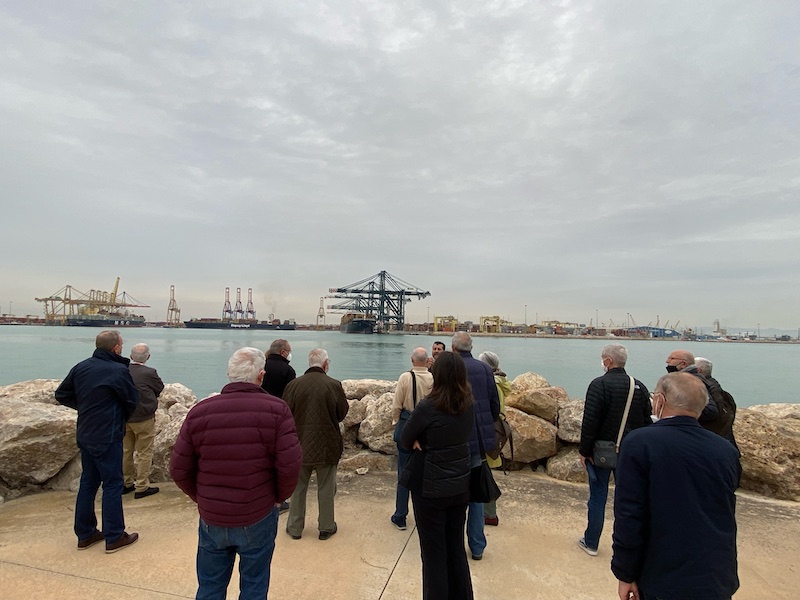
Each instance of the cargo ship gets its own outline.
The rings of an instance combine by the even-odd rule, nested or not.
[[[91,289],[88,293],[81,292],[69,285],[46,297],[34,299],[45,304],[45,324],[85,327],[112,328],[129,327],[142,327],[147,324],[144,316],[131,313],[130,308],[149,308],[149,305],[144,304],[124,292],[118,294],[120,278],[116,277],[112,292]]]
[[[342,318],[340,326],[340,332],[346,333],[365,334],[371,334],[375,333],[376,321],[374,317],[368,316],[362,313],[347,313]]]
[[[253,319],[223,319],[201,318],[199,319],[192,319],[183,323],[186,328],[199,329],[236,329],[279,330],[296,330],[296,325],[294,319],[290,319],[282,321],[275,319],[268,321],[260,321]]]
[[[89,314],[67,315],[64,325],[70,326],[91,327],[97,327],[110,329],[126,327],[144,327],[146,323],[145,317],[141,315],[134,315],[119,313],[99,313],[97,314]]]

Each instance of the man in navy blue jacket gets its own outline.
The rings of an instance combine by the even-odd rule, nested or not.
[[[456,332],[451,341],[452,350],[463,358],[467,371],[467,378],[471,386],[474,400],[475,424],[470,439],[472,467],[480,466],[481,460],[478,435],[483,443],[484,452],[493,451],[496,446],[494,422],[499,417],[500,407],[499,397],[492,370],[487,364],[472,357],[472,337],[466,332]],[[487,544],[484,532],[484,510],[483,503],[470,502],[468,507],[467,532],[468,543],[473,560],[481,560],[485,548]]]
[[[738,450],[725,439],[701,427],[697,420],[707,403],[707,391],[702,381],[689,373],[672,373],[660,378],[652,397],[653,414],[658,420],[654,425],[632,431],[622,443],[616,470],[612,571],[619,581],[618,591],[620,600],[680,599],[685,600],[728,600],[738,588],[735,507],[735,493],[741,474]]]
[[[135,542],[139,538],[137,533],[126,533],[122,505],[123,477],[123,441],[127,420],[135,410],[139,401],[139,393],[129,372],[129,360],[121,356],[123,341],[119,331],[109,330],[97,334],[94,355],[74,366],[55,392],[55,398],[61,404],[78,411],[77,428],[77,444],[81,452],[82,473],[76,501],[74,530],[78,538],[78,549],[83,550],[105,539],[107,553],[115,552]],[[98,530],[94,506],[96,495],[101,482],[103,486],[102,505],[102,532]]]

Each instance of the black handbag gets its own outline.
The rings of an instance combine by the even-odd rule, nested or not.
[[[635,383],[634,378],[630,376],[630,386],[625,408],[618,434],[616,442],[611,441],[599,440],[595,442],[593,450],[593,462],[596,467],[614,469],[616,465],[619,447],[629,412],[634,391]]]
[[[501,491],[495,481],[487,461],[481,434],[476,415],[476,428],[481,458],[481,464],[471,469],[470,478],[470,502],[483,503],[492,502],[498,499],[501,495]]]

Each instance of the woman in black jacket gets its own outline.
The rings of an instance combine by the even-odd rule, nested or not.
[[[420,542],[423,571],[423,600],[471,600],[473,596],[470,574],[464,543],[467,504],[469,500],[470,458],[469,438],[474,422],[472,394],[466,376],[464,361],[458,354],[442,352],[432,366],[434,382],[431,393],[418,404],[404,427],[401,438],[401,445],[413,452],[401,477],[401,483],[411,490],[414,514]]]

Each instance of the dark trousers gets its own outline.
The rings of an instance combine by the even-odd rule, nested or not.
[[[81,449],[82,472],[76,501],[74,530],[79,540],[87,540],[97,531],[97,520],[95,512],[95,497],[102,482],[103,487],[102,502],[102,531],[107,543],[113,543],[123,535],[125,529],[122,502],[123,474],[122,467],[123,446],[121,440],[110,444],[104,452],[98,453]]]
[[[423,574],[423,600],[472,600],[473,594],[470,573],[464,544],[466,515],[468,497],[466,494],[447,498],[424,498],[419,494],[412,492],[413,508],[420,544]]]

